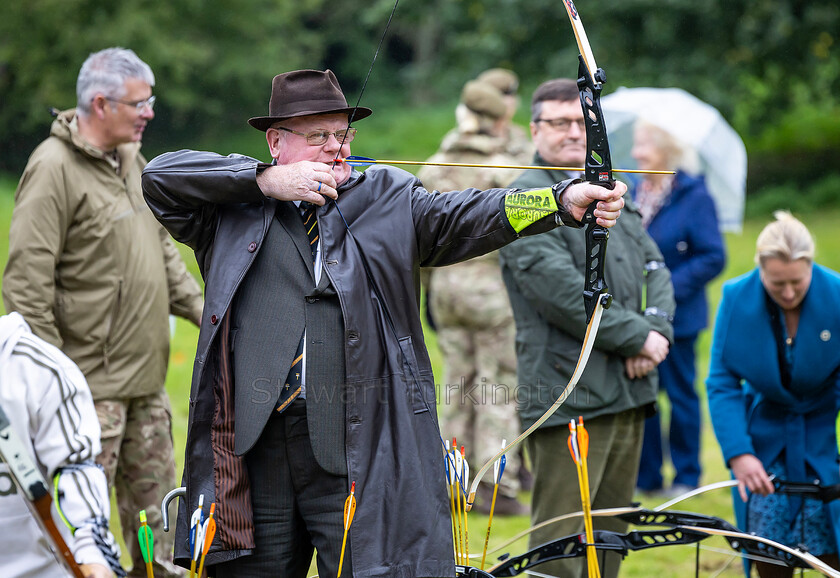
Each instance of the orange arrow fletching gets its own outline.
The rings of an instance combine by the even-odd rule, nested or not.
[[[587,430],[585,429],[583,420],[580,416],[578,426],[578,443],[580,450],[580,455],[584,458],[588,458],[589,439],[589,435]]]
[[[216,505],[214,501],[211,505],[210,513],[206,522],[206,529],[204,539],[204,543],[202,551],[202,555],[206,555],[211,547],[216,531],[216,521],[214,517],[215,507]]]

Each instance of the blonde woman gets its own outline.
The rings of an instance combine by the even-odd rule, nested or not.
[[[789,481],[837,484],[840,480],[836,426],[840,380],[840,310],[834,305],[840,292],[840,275],[814,263],[814,243],[807,228],[787,212],[776,212],[776,220],[765,227],[757,239],[756,269],[725,284],[715,327],[707,389],[714,430],[728,467],[739,484],[733,493],[735,510],[739,528],[792,546],[804,544],[808,551],[837,567],[840,538],[840,502],[827,503],[774,493],[770,474]],[[756,562],[760,577],[791,576],[793,570],[766,563]]]

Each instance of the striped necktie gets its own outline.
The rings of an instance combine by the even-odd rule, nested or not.
[[[305,327],[303,332],[288,375],[276,407],[276,411],[281,412],[295,399],[301,394],[302,386],[303,355],[305,334]],[[303,201],[301,205],[303,223],[308,237],[313,265],[317,256],[319,229],[316,214],[317,206]]]

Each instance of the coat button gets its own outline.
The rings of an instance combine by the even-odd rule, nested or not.
[[[305,298],[306,302],[311,304],[317,302],[318,300],[318,298],[317,297],[309,296]]]
[[[210,320],[211,324],[215,325],[218,321],[218,319],[217,315],[213,314],[212,316],[211,314]]]
[[[248,251],[252,253],[256,251],[257,246],[256,242],[250,242],[248,246]]]

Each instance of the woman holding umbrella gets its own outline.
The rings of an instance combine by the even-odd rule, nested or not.
[[[792,546],[804,545],[807,550],[838,569],[838,545],[840,541],[840,500],[827,503],[775,493],[770,474],[789,481],[806,482],[817,480],[824,485],[840,483],[836,426],[840,385],[840,311],[832,305],[840,292],[840,275],[814,263],[814,243],[807,228],[787,212],[776,212],[776,221],[766,226],[757,239],[756,269],[725,284],[715,326],[707,388],[709,405],[715,433],[738,488],[733,491],[735,512],[740,529]],[[792,569],[757,561],[760,577],[792,577]]]
[[[700,403],[695,387],[695,345],[699,332],[707,326],[708,308],[705,292],[705,286],[723,270],[725,263],[725,250],[716,215],[715,204],[708,192],[703,177],[693,175],[697,170],[697,157],[694,151],[661,128],[644,120],[635,122],[632,155],[641,170],[677,170],[676,175],[647,175],[636,184],[632,195],[643,217],[643,223],[663,254],[664,264],[671,272],[677,306],[673,323],[675,339],[668,356],[659,366],[660,386],[665,389],[671,404],[669,444],[671,459],[677,473],[667,493],[676,495],[698,486],[701,471],[699,457],[701,424]],[[637,487],[643,491],[654,492],[663,490],[662,466],[663,452],[659,416],[655,414],[646,421],[643,447]],[[648,269],[660,267],[662,263],[648,263]]]

